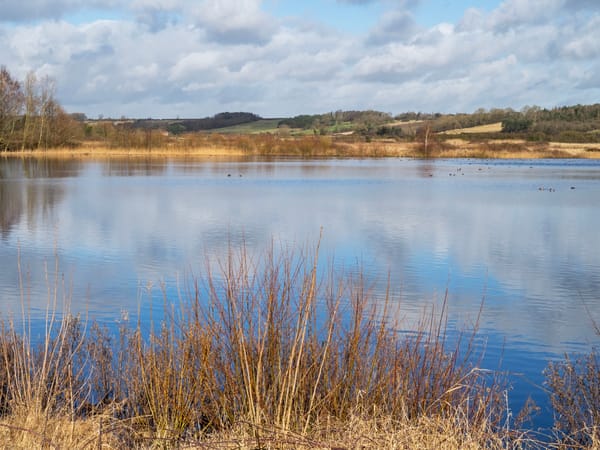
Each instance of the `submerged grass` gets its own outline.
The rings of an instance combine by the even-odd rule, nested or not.
[[[481,448],[525,448],[538,446],[512,419],[506,407],[507,379],[501,374],[479,369],[475,341],[476,326],[451,345],[446,334],[446,309],[424,314],[415,332],[402,333],[402,323],[395,321],[397,302],[390,296],[376,302],[362,276],[344,277],[318,269],[318,246],[312,254],[270,252],[258,260],[241,251],[230,253],[225,261],[207,266],[206,274],[191,281],[183,298],[171,299],[164,293],[164,317],[151,325],[123,323],[116,331],[66,315],[55,317],[58,290],[51,290],[45,333],[39,345],[33,342],[24,306],[22,331],[10,321],[0,331],[0,440],[8,448],[155,448],[278,449]],[[572,431],[580,417],[560,438],[581,441]],[[556,389],[571,392],[579,389],[578,380]],[[585,432],[598,425],[595,415]],[[583,411],[590,398],[578,400]],[[597,435],[590,434],[592,445],[598,445]]]

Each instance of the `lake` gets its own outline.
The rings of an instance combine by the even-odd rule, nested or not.
[[[4,318],[20,318],[22,297],[27,299],[33,321],[43,320],[56,273],[74,312],[111,325],[126,313],[146,320],[162,290],[175,298],[190,277],[202,274],[207,261],[226,257],[229,248],[244,246],[249,253],[260,255],[271,247],[310,249],[321,239],[320,261],[344,272],[362,271],[373,285],[374,297],[383,296],[388,280],[408,327],[417,320],[425,307],[447,300],[450,327],[456,329],[468,328],[475,321],[483,301],[479,338],[485,345],[484,364],[495,370],[502,359],[502,368],[511,372],[511,404],[516,410],[530,394],[543,409],[535,424],[542,427],[552,424],[542,387],[542,371],[549,360],[570,352],[586,352],[599,343],[592,321],[600,322],[600,162],[581,160],[417,160],[395,159],[337,160],[218,160],[146,159],[93,161],[69,160],[1,159],[0,166],[0,310]]]

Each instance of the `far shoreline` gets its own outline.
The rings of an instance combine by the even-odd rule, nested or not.
[[[600,143],[562,143],[556,142],[540,143],[517,140],[491,140],[472,142],[461,139],[449,139],[437,143],[425,153],[421,143],[386,140],[375,140],[371,142],[349,141],[340,141],[317,137],[298,140],[279,138],[273,147],[266,149],[256,145],[237,146],[234,142],[223,145],[175,146],[170,144],[148,148],[115,148],[92,143],[88,143],[72,148],[55,148],[11,151],[0,151],[0,157],[5,158],[98,159],[125,158],[166,158],[221,159],[257,157],[336,158],[376,158],[397,157],[421,159],[600,159]],[[311,147],[311,138],[315,144]]]

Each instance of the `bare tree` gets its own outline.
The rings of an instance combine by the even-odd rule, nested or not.
[[[55,98],[55,81],[49,77],[37,78],[34,72],[29,72],[23,84],[15,80],[3,65],[0,69],[0,150],[6,150],[44,148],[66,145],[75,141],[82,133],[82,127],[65,112]]]
[[[23,108],[24,98],[20,83],[16,80],[12,78],[10,74],[3,65],[0,69],[0,148],[7,150],[11,149],[15,144],[14,134]]]
[[[25,98],[24,107],[25,105],[22,141],[22,150],[32,147],[32,137],[34,133],[34,122],[37,115],[38,107],[37,108],[38,101],[36,93],[37,83],[37,79],[34,72],[29,72],[25,80],[24,87],[24,100]]]
[[[52,147],[68,145],[73,145],[75,141],[83,137],[83,127],[67,113],[64,110],[58,103],[57,101],[53,100],[48,106],[48,127],[49,133],[47,145]]]
[[[436,143],[435,134],[432,129],[432,123],[428,120],[423,123],[423,125],[418,129],[416,137],[420,144],[420,149],[423,156],[427,158],[431,157],[432,151]]]
[[[42,142],[44,142],[44,147],[47,147],[50,133],[48,126],[55,114],[55,109],[56,103],[54,99],[55,85],[54,80],[46,76],[39,83],[38,87],[39,95],[38,99],[39,111],[39,130],[37,146],[38,148],[42,147]]]

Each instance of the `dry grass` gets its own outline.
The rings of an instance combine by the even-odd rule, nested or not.
[[[556,421],[556,442],[540,444],[519,427],[528,410],[514,419],[507,409],[508,383],[504,374],[479,369],[479,349],[474,347],[477,325],[451,345],[447,342],[447,310],[425,312],[417,328],[404,334],[397,301],[389,295],[382,299],[371,298],[371,290],[363,276],[341,277],[331,269],[318,269],[318,247],[310,252],[269,251],[263,258],[252,258],[243,251],[230,251],[226,259],[207,266],[205,274],[180,287],[185,294],[178,299],[163,295],[164,314],[160,321],[132,324],[124,322],[114,331],[67,316],[54,316],[60,296],[60,280],[48,276],[50,297],[44,335],[39,345],[31,341],[31,324],[23,307],[22,333],[9,321],[0,332],[0,439],[6,448],[186,448],[243,449],[422,449],[581,448],[593,448],[598,442],[598,366],[595,356],[577,363],[549,366],[550,386],[560,400],[552,399],[558,414],[568,421]]]
[[[5,449],[25,450],[36,449],[75,449],[122,448],[122,444],[114,430],[103,431],[102,427],[109,428],[107,424],[103,424],[101,418],[85,419],[79,419],[73,420],[67,416],[62,415],[57,417],[45,417],[35,416],[19,417],[11,416],[0,419],[0,448]]]
[[[530,442],[525,435],[513,436],[510,445],[492,430],[483,428],[466,432],[452,420],[438,418],[422,417],[417,420],[398,419],[385,417],[375,419],[352,416],[342,423],[332,420],[315,429],[307,436],[266,427],[261,430],[263,437],[261,448],[283,450],[384,450],[409,449],[432,450],[485,449],[527,448]],[[239,449],[248,450],[256,450],[256,442],[248,425],[241,423],[225,434],[218,434],[211,436],[202,442],[203,448],[213,448],[219,450]]]
[[[122,157],[136,158],[140,157],[147,158],[163,158],[177,156],[201,158],[209,158],[240,157],[247,154],[240,149],[220,147],[205,147],[195,148],[173,149],[166,147],[151,149],[152,150],[140,149],[112,148],[99,146],[84,146],[75,148],[65,148],[41,150],[20,151],[0,153],[0,156],[9,157],[64,158],[101,159],[124,158]]]
[[[435,152],[433,157],[446,158],[474,158],[497,159],[546,159],[565,158],[596,159],[600,158],[600,144],[583,144],[541,143],[529,142],[521,140],[492,140],[480,142],[470,142],[455,138],[444,141],[450,148]]]
[[[557,430],[558,448],[575,449],[600,448],[600,355],[595,351],[587,355],[583,355],[573,359],[566,354],[564,360],[550,363],[546,371],[546,383],[550,391],[552,405],[555,412],[555,429]]]
[[[550,150],[566,152],[566,153],[575,157],[600,158],[600,143],[589,143],[585,144],[573,143],[566,143],[550,142],[549,145]]]
[[[357,138],[342,136],[334,137],[326,136],[284,137],[269,134],[245,135],[193,134],[180,138],[172,138],[154,147],[124,147],[104,145],[100,142],[86,142],[77,147],[41,150],[6,152],[0,153],[2,157],[80,158],[89,159],[134,158],[163,158],[182,157],[198,159],[216,159],[267,156],[300,157],[402,157],[423,158],[422,145],[417,142],[398,141],[391,139],[382,139],[365,142]],[[600,144],[532,143],[520,140],[483,140],[479,142],[470,142],[456,138],[437,140],[429,147],[427,157],[438,158],[600,158]]]
[[[30,325],[24,315],[24,334],[9,322],[0,335],[0,407],[3,416],[0,429],[10,447],[71,448],[132,447],[145,448],[356,448],[357,442],[365,448],[398,448],[398,442],[418,442],[428,435],[432,445],[492,446],[493,442],[518,441],[519,434],[506,429],[505,384],[501,376],[478,369],[472,331],[451,347],[446,340],[446,310],[425,314],[417,330],[409,335],[402,334],[392,298],[376,301],[369,296],[370,289],[362,277],[341,278],[331,272],[318,271],[318,248],[312,253],[269,252],[264,258],[252,259],[243,251],[230,253],[226,260],[207,268],[205,277],[192,280],[183,299],[164,298],[164,319],[152,324],[123,325],[116,333],[66,315],[60,318],[54,316],[57,294],[52,292],[44,336],[39,346],[30,341]]]
[[[259,448],[266,450],[350,450],[356,449],[373,450],[417,449],[424,450],[450,450],[507,449],[506,442],[491,429],[481,429],[465,432],[452,420],[423,417],[416,421],[387,418],[369,419],[353,416],[341,424],[333,420],[305,435],[272,427],[260,427],[261,446],[257,448],[256,427],[247,422],[234,423],[227,431],[208,434],[199,439],[189,439],[176,442],[139,435],[136,440],[122,439],[125,434],[135,434],[133,428],[110,418],[99,418],[71,421],[62,417],[41,423],[35,419],[28,419],[16,426],[11,420],[0,420],[0,449],[32,449],[36,448],[59,449],[107,449],[136,448],[140,449],[173,448],[228,450],[255,450]],[[527,448],[530,442],[524,434],[512,438],[510,448]],[[42,434],[35,431],[44,427],[46,431]]]
[[[501,121],[496,123],[476,126],[472,127],[457,129],[450,130],[442,132],[441,134],[453,135],[466,134],[490,133],[494,133],[502,131],[502,125]]]

